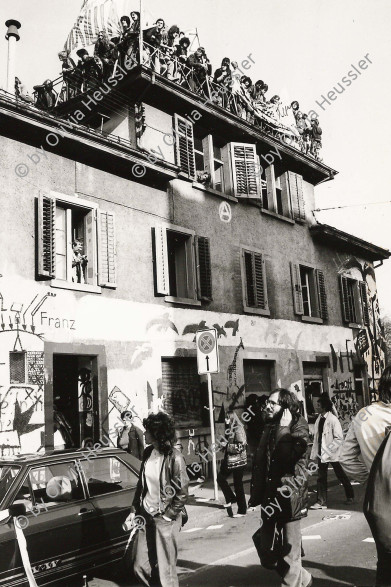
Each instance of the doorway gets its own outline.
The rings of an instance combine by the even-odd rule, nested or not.
[[[78,448],[92,445],[99,438],[99,406],[97,394],[97,358],[83,355],[61,354],[53,354],[53,410],[54,432],[54,447],[58,449],[63,448]]]

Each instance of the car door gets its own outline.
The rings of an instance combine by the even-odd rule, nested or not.
[[[92,557],[95,523],[98,516],[93,504],[86,497],[85,489],[75,461],[60,462],[30,467],[12,503],[24,503],[27,509],[26,515],[17,519],[25,535],[32,570],[39,585],[58,578],[69,576],[90,566]],[[8,530],[2,547],[14,557],[13,568],[23,569],[17,544],[12,519],[6,523]]]
[[[138,476],[129,464],[118,456],[97,456],[97,458],[80,461],[80,466],[84,473],[89,497],[98,513],[101,522],[99,527],[100,539],[100,551],[103,557],[109,560],[119,559],[122,555],[128,539],[129,533],[122,530],[122,525],[129,514],[138,480]]]

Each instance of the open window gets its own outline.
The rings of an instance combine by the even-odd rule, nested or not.
[[[165,295],[167,300],[179,303],[197,304],[201,301],[212,301],[212,286],[210,244],[209,238],[195,235],[193,231],[174,226],[170,227],[157,226],[153,230],[154,244],[156,295]]]
[[[323,271],[306,265],[291,263],[291,273],[294,308],[295,313],[302,316],[303,321],[318,322],[320,323],[328,319],[328,313],[327,298],[324,275]]]
[[[37,274],[40,279],[51,279],[56,281],[52,285],[73,287],[77,289],[93,290],[98,286],[116,287],[115,256],[115,238],[114,217],[113,213],[100,211],[95,205],[75,198],[61,197],[54,197],[40,194],[38,201],[38,260]]]
[[[241,254],[242,274],[243,304],[245,312],[254,313],[264,315],[270,315],[267,292],[266,272],[264,256],[261,252],[244,248],[242,248]]]
[[[262,196],[262,208],[283,217],[292,218],[297,221],[305,221],[305,213],[303,193],[303,183],[302,176],[289,171],[284,173],[280,176],[276,176],[274,165],[270,165],[265,169],[264,174],[261,178]]]
[[[340,276],[340,288],[343,318],[344,322],[351,324],[360,324],[369,325],[370,316],[369,311],[369,307],[367,291],[367,286],[364,281],[360,281],[343,276]]]

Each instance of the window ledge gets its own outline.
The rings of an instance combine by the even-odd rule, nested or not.
[[[270,316],[270,310],[266,309],[251,307],[244,305],[243,308],[246,313],[256,314],[266,316]]]
[[[261,208],[261,213],[264,214],[271,216],[275,218],[293,225],[295,222],[294,220],[285,216],[279,214],[273,211],[268,210],[263,208]]]
[[[224,199],[237,203],[239,201],[236,197],[229,195],[210,187],[207,187],[202,184],[193,181],[193,182],[192,186],[196,189],[206,192],[221,198]]]
[[[364,327],[361,324],[357,323],[348,323],[347,327],[348,326],[350,328],[362,329]]]
[[[304,315],[301,317],[303,322],[318,324],[323,324],[323,319],[319,317],[315,317],[305,316]]]
[[[182,298],[171,296],[165,296],[164,298],[165,302],[183,305],[201,306],[201,301],[195,299],[187,298]]]
[[[101,287],[99,286],[87,284],[81,284],[59,280],[51,280],[50,285],[55,288],[71,290],[76,291],[101,294]]]

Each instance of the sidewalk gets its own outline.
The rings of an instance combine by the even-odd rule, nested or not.
[[[221,490],[219,490],[219,501],[214,501],[214,494],[213,481],[209,479],[201,485],[190,485],[189,490],[190,497],[186,508],[189,516],[189,520],[185,528],[188,529],[198,526],[220,522],[221,518],[225,518],[227,514],[223,506],[224,500]],[[317,475],[311,475],[309,479],[310,504],[315,503],[316,497]],[[249,498],[251,477],[251,472],[245,472],[243,479],[247,502]],[[339,482],[336,477],[333,470],[329,470],[328,475],[328,488],[337,486]],[[232,478],[228,478],[229,485],[233,486],[233,482]],[[234,513],[236,511],[234,506]]]

